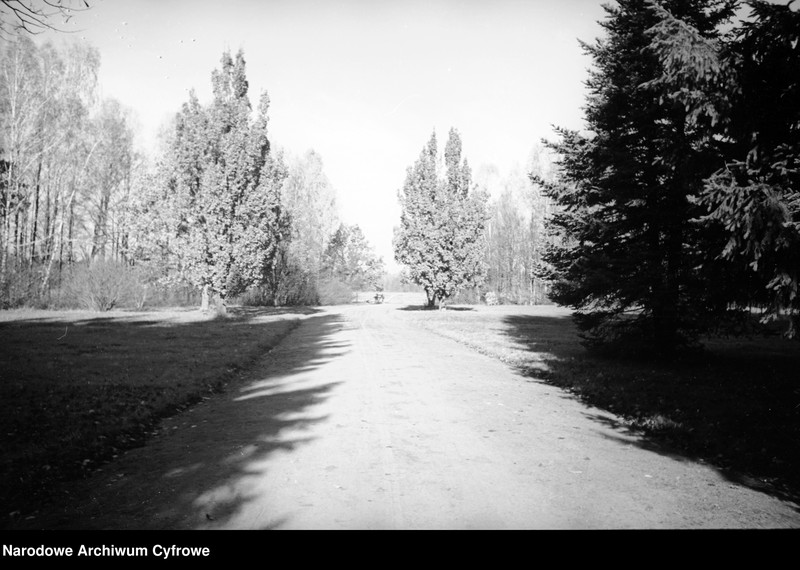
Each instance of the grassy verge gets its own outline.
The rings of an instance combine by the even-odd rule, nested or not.
[[[555,307],[496,307],[474,306],[461,310],[404,312],[405,317],[432,331],[465,344],[508,363],[527,375],[560,387],[588,404],[613,412],[622,419],[622,425],[643,434],[647,443],[686,457],[705,461],[721,469],[732,479],[792,500],[800,498],[800,344],[780,338],[754,338],[706,339],[704,353],[689,359],[662,363],[606,358],[589,354],[581,345],[568,311]]]
[[[140,445],[154,432],[159,420],[219,391],[279,341],[299,323],[299,317],[313,309],[283,310],[279,309],[233,310],[225,316],[204,315],[196,310],[170,310],[141,313],[122,312],[98,313],[74,311],[8,311],[0,313],[0,503],[6,511],[1,516],[18,516],[44,500],[57,482],[82,477],[126,449]]]

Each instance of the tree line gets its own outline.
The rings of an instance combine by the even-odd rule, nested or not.
[[[715,330],[746,330],[754,311],[764,320],[788,318],[787,336],[796,336],[800,323],[800,211],[798,157],[800,150],[800,15],[790,6],[752,0],[743,19],[739,1],[624,0],[606,8],[605,35],[584,48],[592,58],[583,130],[557,129],[558,141],[545,141],[546,151],[533,157],[527,177],[515,172],[493,183],[501,187],[491,202],[485,169],[475,182],[457,129],[451,129],[442,153],[434,132],[407,174],[398,195],[403,211],[394,236],[394,258],[405,267],[405,280],[425,290],[429,307],[454,299],[525,303],[552,301],[574,308],[576,321],[589,345],[650,346],[668,354]],[[213,101],[203,105],[192,91],[171,125],[154,160],[135,152],[130,117],[118,102],[97,97],[98,52],[76,44],[60,50],[22,37],[3,47],[0,62],[0,284],[4,306],[48,303],[72,289],[135,281],[141,298],[160,287],[199,292],[203,306],[243,297],[267,304],[316,303],[334,298],[343,301],[356,289],[383,286],[383,265],[358,228],[338,222],[335,195],[316,152],[289,159],[273,149],[267,132],[269,99],[265,92],[251,105],[243,53],[225,53],[212,75]],[[129,272],[113,281],[120,266]]]
[[[2,155],[0,187],[0,287],[4,307],[85,305],[104,310],[125,302],[139,307],[159,301],[194,301],[196,294],[203,309],[213,304],[223,307],[234,298],[262,304],[307,304],[348,301],[358,289],[408,288],[394,278],[386,278],[383,264],[357,225],[345,225],[338,219],[336,192],[325,175],[322,159],[314,150],[289,158],[273,149],[267,131],[270,98],[263,92],[254,110],[251,104],[243,52],[223,54],[220,67],[211,73],[212,102],[201,104],[193,90],[165,130],[154,156],[135,149],[134,116],[114,99],[98,97],[99,52],[78,42],[58,48],[47,42],[40,47],[23,34],[2,49],[0,124]],[[417,227],[418,239],[432,244],[436,235],[454,242],[426,253],[439,257],[415,275],[425,276],[431,304],[471,291],[473,300],[483,295],[476,287],[496,292],[498,302],[543,302],[547,285],[532,271],[541,256],[545,204],[537,186],[518,176],[503,182],[507,190],[497,203],[487,204],[490,183],[484,180],[473,189],[471,169],[461,157],[460,135],[452,130],[443,157],[437,156],[435,133],[416,172],[437,176],[447,169],[447,180],[428,181],[416,200],[424,199],[424,191],[437,190],[437,224]],[[458,276],[450,275],[457,263],[463,265]],[[471,212],[460,212],[461,204],[471,206]],[[445,229],[455,222],[457,232]],[[458,248],[471,247],[467,255]]]
[[[543,256],[551,239],[547,232],[548,221],[555,208],[553,201],[546,195],[543,185],[531,179],[531,173],[542,180],[551,181],[555,174],[554,157],[542,146],[534,146],[527,162],[521,167],[514,167],[502,177],[496,168],[489,167],[483,171],[477,183],[496,196],[489,204],[485,243],[485,262],[486,272],[484,289],[489,295],[489,303],[537,304],[550,303],[549,290],[550,282],[541,275]]]
[[[0,129],[2,145],[0,165],[0,280],[5,304],[46,295],[60,275],[64,266],[86,256],[119,255],[125,245],[115,202],[130,188],[132,166],[136,160],[132,145],[133,137],[127,112],[113,99],[98,100],[97,78],[100,61],[98,50],[76,43],[60,51],[48,43],[39,48],[27,36],[20,36],[14,43],[5,44],[0,59]]]
[[[262,92],[254,110],[250,102],[244,54],[223,53],[220,67],[211,73],[213,101],[202,105],[193,90],[168,127],[154,157],[135,150],[133,118],[116,100],[98,98],[99,52],[76,42],[60,49],[49,43],[38,46],[24,34],[1,48],[0,60],[0,290],[4,307],[25,305],[48,306],[83,304],[105,310],[124,301],[141,306],[156,295],[186,291],[190,299],[198,291],[203,309],[213,303],[222,309],[234,298],[269,304],[307,304],[348,301],[356,290],[380,285],[384,266],[357,225],[343,224],[337,216],[335,191],[324,173],[321,157],[313,151],[291,159],[273,150],[267,131],[269,98]]]

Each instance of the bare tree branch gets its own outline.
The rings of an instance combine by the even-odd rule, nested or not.
[[[34,35],[39,34],[47,30],[67,33],[71,32],[59,27],[55,20],[62,19],[65,24],[72,18],[73,13],[86,11],[90,9],[89,3],[85,0],[57,0],[0,0],[0,38],[10,40],[16,35],[23,33]]]

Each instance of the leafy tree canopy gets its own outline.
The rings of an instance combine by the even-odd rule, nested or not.
[[[262,93],[254,118],[249,99],[243,51],[233,58],[228,51],[222,55],[221,68],[212,73],[213,100],[209,106],[202,106],[193,91],[177,117],[175,133],[169,156],[171,206],[177,209],[179,221],[175,244],[186,278],[204,291],[204,298],[213,293],[224,303],[227,298],[241,293],[251,286],[273,282],[281,243],[289,237],[289,222],[281,206],[280,191],[286,172],[282,162],[271,155],[267,131],[269,99],[266,93]]]
[[[443,164],[438,153],[435,131],[413,166],[408,168],[405,184],[399,194],[402,210],[400,227],[395,230],[394,243],[395,259],[407,267],[408,280],[423,287],[427,295],[429,308],[441,303],[466,286],[479,284],[484,273],[484,232],[487,219],[487,195],[472,185],[470,168],[466,159],[461,160],[462,146],[460,136],[455,129],[451,129],[444,151]]]
[[[375,289],[379,288],[385,273],[383,260],[375,254],[358,225],[352,225],[341,224],[330,238],[322,262],[322,276],[330,280],[336,280],[346,285],[355,291],[371,288]]]

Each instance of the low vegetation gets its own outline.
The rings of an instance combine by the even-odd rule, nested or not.
[[[235,381],[240,373],[276,344],[298,324],[303,314],[315,313],[315,309],[233,308],[224,317],[195,310],[171,310],[143,312],[34,311],[30,310],[0,312],[0,441],[3,451],[0,461],[0,503],[5,508],[3,525],[50,497],[58,482],[84,476],[125,450],[143,444],[157,427],[159,420],[207,397]]]
[[[705,338],[705,351],[680,359],[656,361],[602,357],[585,351],[568,310],[553,306],[458,306],[446,311],[410,311],[401,313],[425,328],[458,341],[512,365],[534,381],[544,381],[561,388],[590,405],[611,411],[621,418],[621,426],[644,434],[643,444],[672,455],[706,461],[723,470],[729,478],[795,501],[800,495],[800,409],[800,352],[797,343],[780,337]]]

